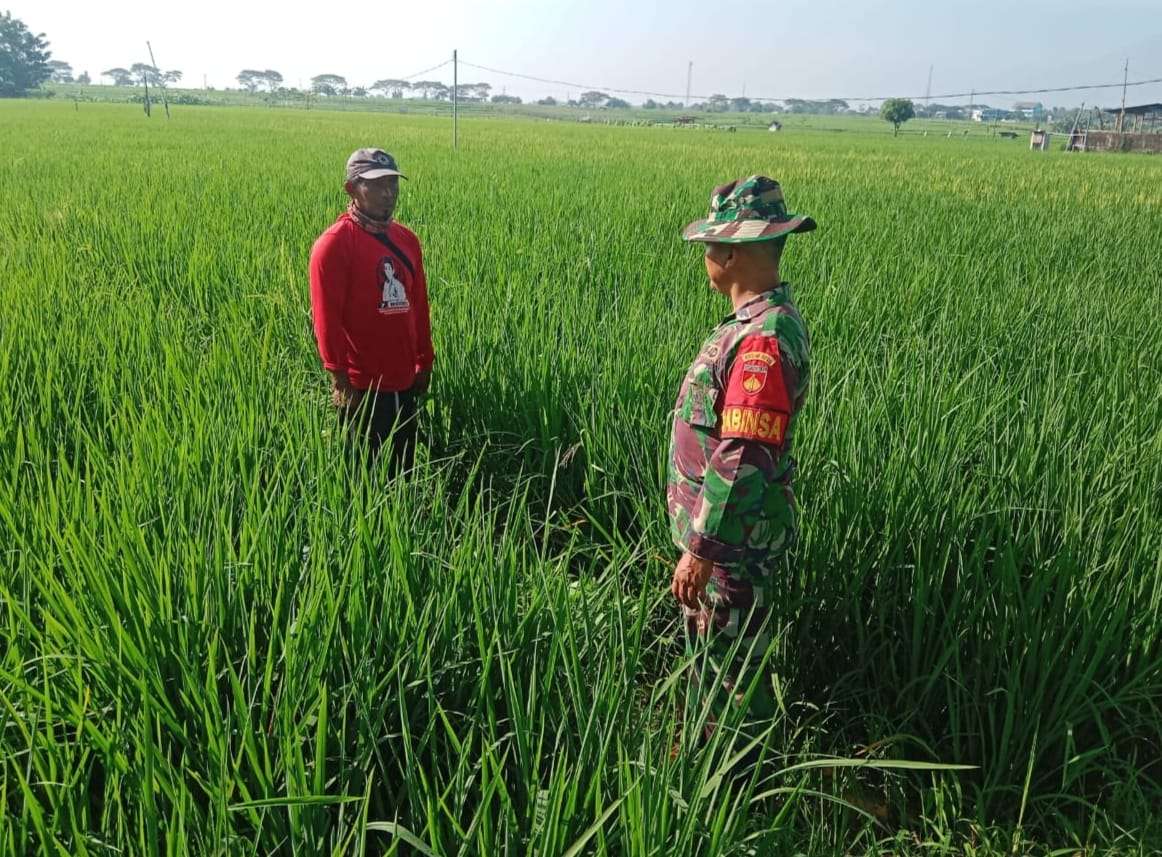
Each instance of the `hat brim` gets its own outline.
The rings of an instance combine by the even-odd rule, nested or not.
[[[765,241],[793,233],[804,233],[817,229],[817,224],[811,217],[803,215],[791,215],[786,221],[778,221],[746,220],[717,223],[704,219],[696,220],[685,227],[682,234],[684,240],[693,242],[738,244]]]
[[[376,168],[361,172],[352,178],[367,179],[375,179],[387,176],[398,176],[405,179],[408,178],[400,171],[385,168]]]

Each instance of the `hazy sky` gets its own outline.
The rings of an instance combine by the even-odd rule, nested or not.
[[[600,87],[684,94],[688,61],[693,60],[693,93],[807,98],[924,95],[929,66],[933,65],[932,95],[970,90],[1019,89],[1121,81],[1123,61],[1130,57],[1130,80],[1162,78],[1162,0],[1003,0],[899,0],[786,0],[782,2],[694,0],[634,4],[609,0],[576,3],[530,0],[306,3],[209,0],[176,3],[153,0],[10,0],[12,14],[49,38],[54,56],[96,77],[106,68],[148,60],[144,41],[151,40],[160,67],[184,71],[183,86],[235,86],[234,77],[241,68],[276,69],[292,87],[321,72],[344,75],[352,86],[411,74],[449,58],[456,47],[462,60],[499,69]],[[462,66],[461,81],[486,81],[521,97],[578,94],[577,88],[534,83]],[[1118,104],[1121,89],[1035,96],[1046,104]],[[1127,103],[1162,101],[1162,83],[1130,88]],[[980,99],[1003,107],[1020,96],[996,96]],[[425,77],[451,82],[450,65]]]

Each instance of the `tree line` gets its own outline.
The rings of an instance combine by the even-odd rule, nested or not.
[[[310,92],[323,97],[342,96],[363,97],[374,95],[391,98],[417,97],[426,100],[452,100],[453,88],[438,81],[427,80],[413,81],[386,78],[378,80],[367,86],[351,85],[343,75],[327,73],[310,77]],[[263,91],[270,93],[297,91],[283,87],[284,78],[277,70],[243,69],[235,78],[242,88],[251,93]],[[458,84],[455,94],[459,101],[484,101],[489,99],[492,87],[488,82]],[[496,95],[491,100],[499,102],[521,102],[516,96]]]
[[[179,82],[184,74],[179,70],[172,70],[164,71],[152,65],[143,63],[134,63],[128,69],[121,67],[115,67],[101,72],[101,76],[110,78],[114,86],[128,86],[139,85],[143,83],[160,88],[166,85]]]

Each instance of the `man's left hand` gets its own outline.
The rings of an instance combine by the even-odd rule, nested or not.
[[[686,607],[696,610],[700,608],[703,594],[713,569],[713,562],[685,552],[675,567],[672,578],[671,591],[675,598]]]

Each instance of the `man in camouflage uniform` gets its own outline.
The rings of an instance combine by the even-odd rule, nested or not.
[[[792,484],[795,466],[791,451],[794,421],[807,393],[810,339],[778,269],[787,234],[815,229],[812,218],[788,213],[778,183],[764,176],[751,176],[714,189],[708,218],[687,225],[682,237],[705,244],[705,264],[712,288],[731,299],[734,311],[710,334],[682,382],[674,411],[669,455],[667,500],[673,541],[684,552],[673,573],[671,592],[684,608],[687,652],[693,659],[694,705],[686,710],[696,717],[708,703],[707,735],[730,709],[742,705],[769,644],[767,621],[775,586],[788,586],[783,557],[797,535]],[[742,717],[761,729],[776,713],[771,677],[763,674]]]

